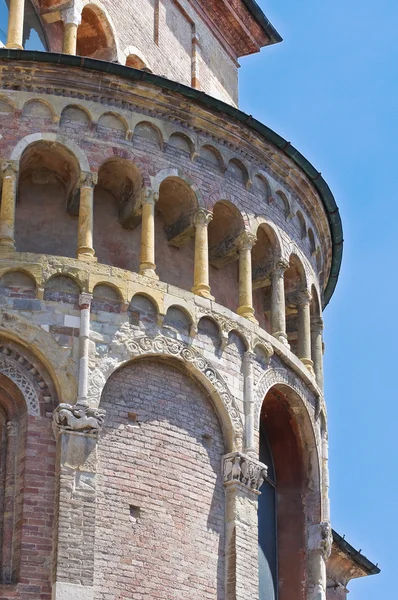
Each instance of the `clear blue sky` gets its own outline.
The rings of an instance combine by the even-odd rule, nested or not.
[[[398,487],[398,400],[395,377],[398,373],[398,279],[397,275],[398,207],[398,0],[260,0],[259,4],[284,39],[283,43],[262,50],[260,54],[242,59],[240,74],[240,106],[290,141],[321,171],[334,193],[343,221],[345,243],[342,269],[336,291],[325,313],[325,387],[329,424],[332,526],[348,541],[381,567],[382,574],[351,581],[349,600],[397,599]]]

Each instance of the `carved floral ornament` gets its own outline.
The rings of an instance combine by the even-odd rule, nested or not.
[[[177,358],[200,371],[218,394],[231,420],[234,430],[235,438],[241,438],[243,430],[243,426],[239,410],[234,398],[220,374],[199,352],[179,341],[159,335],[153,338],[147,337],[133,338],[130,330],[122,328],[116,335],[113,346],[113,350],[122,355],[122,360],[107,358],[103,362],[99,361],[96,368],[91,371],[89,378],[89,400],[91,405],[98,404],[107,377],[131,357],[150,355],[165,355]]]
[[[15,384],[23,394],[27,407],[28,414],[32,416],[40,416],[40,407],[39,398],[34,383],[30,378],[37,373],[35,369],[21,357],[15,358],[7,354],[7,349],[3,346],[0,350],[0,373],[7,377],[15,383]],[[24,368],[28,365],[28,369]]]
[[[234,452],[223,456],[223,473],[224,485],[227,486],[235,484],[240,484],[256,494],[260,493],[260,489],[267,476],[267,469],[266,465],[248,456],[238,452]]]

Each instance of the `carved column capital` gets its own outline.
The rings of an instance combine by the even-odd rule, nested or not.
[[[237,241],[238,241],[238,246],[239,250],[251,250],[255,244],[257,239],[257,238],[254,234],[244,231],[239,237]]]
[[[322,521],[322,522],[315,524],[310,527],[309,534],[309,547],[312,551],[317,552],[321,554],[325,561],[328,559],[331,554],[333,541],[332,529],[329,521]]]
[[[159,199],[159,193],[155,191],[152,189],[146,189],[144,196],[143,194],[142,204],[150,204],[155,205],[156,203]]]
[[[2,162],[2,166],[1,168],[3,173],[3,177],[5,177],[16,176],[18,172],[19,168],[19,161],[15,160],[5,160]]]
[[[91,305],[92,299],[93,297],[91,293],[84,292],[79,295],[79,305],[81,309],[89,308]]]
[[[73,24],[77,26],[81,25],[81,11],[78,10],[75,6],[71,6],[71,7],[65,9],[61,11],[61,16],[64,23],[65,24]]]
[[[285,271],[287,270],[289,266],[289,262],[284,259],[280,258],[279,258],[274,262],[273,275],[274,275],[280,278],[284,276]]]
[[[85,187],[92,188],[98,183],[98,174],[90,171],[88,172],[81,172],[81,173],[80,177],[81,187]]]
[[[81,402],[73,405],[62,403],[58,405],[53,414],[53,430],[56,437],[61,433],[70,432],[90,435],[96,437],[102,429],[105,416],[105,410],[91,407],[85,402]]]
[[[194,213],[193,218],[193,223],[195,227],[199,225],[201,225],[208,226],[211,221],[213,218],[213,214],[212,212],[202,208],[200,208]]]
[[[311,327],[312,331],[321,333],[323,331],[324,327],[324,323],[322,317],[316,315],[312,315],[311,318]]]
[[[225,486],[229,486],[235,484],[239,484],[256,495],[260,494],[259,490],[263,483],[267,475],[267,466],[253,458],[240,452],[234,452],[223,456],[223,477]]]
[[[298,306],[303,307],[304,307],[310,304],[312,297],[310,291],[306,289],[299,291],[297,295],[297,300]]]
[[[244,354],[244,362],[247,364],[255,364],[256,358],[256,356],[254,352],[250,351],[246,351]]]

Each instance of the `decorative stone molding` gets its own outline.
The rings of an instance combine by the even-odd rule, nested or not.
[[[255,394],[255,411],[254,415],[256,428],[258,427],[259,417],[262,404],[265,396],[270,389],[275,385],[279,384],[286,385],[296,392],[306,403],[314,407],[316,413],[319,409],[319,401],[313,396],[299,379],[291,372],[284,368],[277,368],[270,366],[260,379],[256,387]]]
[[[83,172],[82,171],[80,180],[81,184],[81,187],[86,187],[93,188],[98,182],[98,174],[90,171],[88,172]]]
[[[239,483],[255,494],[260,494],[260,489],[267,475],[267,466],[264,464],[244,454],[238,452],[234,452],[223,456],[223,473],[224,485],[228,486],[229,485]]]
[[[210,223],[213,218],[213,213],[202,208],[199,208],[194,214],[192,220],[194,226],[202,225],[206,226]]]
[[[200,371],[218,394],[230,418],[234,428],[235,437],[238,438],[242,436],[243,430],[243,425],[239,409],[233,396],[229,390],[224,380],[215,368],[196,350],[180,341],[172,339],[159,335],[154,338],[146,337],[134,339],[132,333],[128,328],[117,333],[115,342],[116,346],[123,346],[125,350],[126,358],[133,356],[152,355],[169,355],[180,359],[184,362]],[[113,363],[113,370],[117,366]],[[96,379],[100,379],[99,375]],[[89,394],[91,397],[91,390]]]
[[[98,435],[102,428],[105,417],[105,411],[102,409],[89,407],[87,403],[82,402],[75,405],[61,403],[55,410],[53,414],[53,428],[56,438],[59,433],[70,432]]]
[[[44,381],[39,375],[36,369],[21,356],[14,353],[16,356],[9,355],[7,347],[0,347],[0,373],[9,378],[19,388],[23,395],[26,402],[28,414],[32,416],[40,416],[40,403],[38,393],[34,386],[36,382],[41,390],[46,387]],[[38,382],[30,380],[36,377]]]

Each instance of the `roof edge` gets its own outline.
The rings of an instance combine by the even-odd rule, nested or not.
[[[375,575],[380,573],[381,569],[358,551],[346,541],[344,537],[340,536],[335,530],[332,530],[333,540],[341,551],[348,555],[358,566],[364,570],[367,575]]]
[[[194,100],[213,110],[216,110],[244,124],[258,133],[292,160],[305,174],[311,181],[319,194],[326,213],[330,229],[332,241],[332,261],[328,280],[324,293],[323,309],[328,305],[336,286],[341,265],[343,249],[343,229],[338,207],[330,188],[322,176],[302,154],[284,138],[256,119],[240,110],[201,91],[157,75],[115,63],[77,56],[38,51],[20,50],[1,48],[0,53],[0,60],[16,60],[64,65],[109,73],[136,81],[144,81],[156,85],[162,89],[179,93],[189,99]]]
[[[255,1],[256,0],[242,0],[248,10],[260,26],[269,39],[272,44],[279,43],[283,41],[282,37],[268,19]]]

